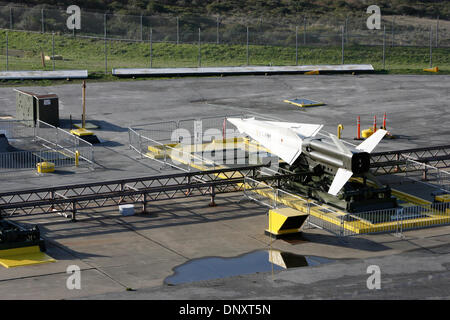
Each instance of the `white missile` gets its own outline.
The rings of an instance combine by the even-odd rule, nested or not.
[[[363,175],[369,173],[370,161],[370,154],[383,138],[387,132],[381,129],[378,130],[358,146],[351,149],[347,147],[335,136],[330,134],[333,143],[328,143],[319,138],[314,138],[324,125],[256,120],[253,118],[244,119],[234,118],[229,118],[228,121],[235,125],[240,132],[245,134],[255,140],[291,166],[298,162],[306,164],[313,170],[323,170],[323,172],[334,175],[334,178],[328,191],[328,193],[336,196],[349,179],[355,174]]]

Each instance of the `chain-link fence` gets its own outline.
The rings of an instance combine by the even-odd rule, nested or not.
[[[0,40],[5,70],[20,70],[87,69],[92,72],[109,72],[114,68],[239,66],[244,65],[274,65],[364,63],[373,64],[376,69],[419,68],[435,65],[446,66],[450,64],[448,50],[450,46],[450,21],[444,20],[402,16],[381,16],[381,29],[369,30],[367,26],[368,14],[345,16],[322,15],[292,16],[278,18],[231,17],[182,15],[177,17],[168,15],[152,16],[137,16],[81,11],[81,30],[69,30],[66,23],[70,15],[64,10],[45,8],[28,8],[9,6],[0,6]],[[25,38],[24,32],[13,32],[13,30],[29,31]]]

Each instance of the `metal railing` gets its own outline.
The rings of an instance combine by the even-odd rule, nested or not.
[[[35,139],[43,144],[43,146],[48,148],[57,150],[60,149],[65,150],[71,154],[75,155],[74,150],[78,151],[80,159],[88,163],[93,166],[94,162],[94,153],[92,144],[60,128],[51,125],[42,121],[38,120],[36,124],[35,131]]]
[[[34,120],[0,120],[0,134],[4,134],[8,139],[27,138],[34,138],[35,134],[34,125]]]
[[[332,207],[324,206],[311,199],[303,197],[269,185],[265,182],[254,179],[250,177],[244,177],[244,197],[256,202],[259,204],[272,209],[280,207],[290,207],[309,214],[305,227],[314,227],[326,230],[331,233],[342,237],[378,233],[395,233],[401,235],[403,231],[450,224],[450,203],[432,203],[425,205],[402,207],[380,210],[355,213],[346,213],[342,211],[336,210]]]
[[[82,166],[87,165],[92,169],[94,165],[94,154],[93,145],[73,135],[66,131],[39,120],[35,124],[33,120],[9,120],[5,121],[0,121],[0,134],[3,133],[8,140],[3,142],[6,148],[0,152],[0,174],[11,173],[20,170],[36,169],[36,165],[40,162],[50,162],[54,164],[56,168],[78,165]],[[11,142],[14,146],[16,142],[20,142],[21,149],[11,146]]]
[[[351,214],[346,215],[345,219],[347,226],[351,226],[351,229],[358,230],[358,234],[362,234],[386,232],[390,232],[401,233],[407,230],[418,229],[440,225],[450,224],[450,203],[431,203],[431,204],[397,208],[373,211]],[[346,232],[352,231],[346,229]]]
[[[445,192],[450,193],[450,172],[442,170],[442,169],[423,163],[410,159],[406,159],[406,164],[405,177],[424,183],[429,184],[435,187],[437,186]]]
[[[47,150],[31,151],[26,151],[8,152],[0,153],[0,173],[9,173],[27,169],[36,169],[39,162],[50,162],[54,164],[55,168],[72,166],[76,166],[76,151],[82,150],[83,156],[80,155],[78,165],[82,164],[87,159],[89,151],[87,152],[82,148],[69,148],[55,148]]]
[[[150,146],[158,148],[157,155],[153,157],[154,160],[164,164],[185,171],[190,171],[193,165],[206,167],[209,169],[218,167],[224,163],[216,160],[215,156],[208,158],[203,155],[208,154],[215,155],[214,145],[201,151],[196,149],[201,143],[208,143],[217,140],[240,137],[241,135],[235,130],[227,129],[227,117],[243,116],[241,114],[237,115],[229,115],[209,117],[198,119],[186,119],[175,121],[159,122],[139,125],[128,128],[130,149],[137,152],[143,157],[148,156]]]

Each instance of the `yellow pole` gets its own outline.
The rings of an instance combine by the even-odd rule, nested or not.
[[[82,87],[82,106],[83,110],[82,117],[82,127],[84,130],[85,126],[85,106],[86,88],[86,82],[87,81],[83,80]]]
[[[75,155],[75,166],[78,167],[79,163],[79,156],[80,154],[78,150],[76,150]]]
[[[341,124],[339,124],[337,128],[337,133],[338,139],[341,139],[341,132],[344,128],[345,127]]]

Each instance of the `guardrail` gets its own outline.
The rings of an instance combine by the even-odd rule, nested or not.
[[[405,176],[411,179],[427,184],[429,184],[435,187],[439,187],[444,192],[450,192],[450,172],[445,171],[433,166],[413,160],[414,159],[406,159],[406,167]]]
[[[15,172],[19,170],[36,169],[37,164],[41,162],[50,162],[54,164],[55,168],[62,167],[76,166],[76,151],[80,152],[79,161],[78,165],[87,159],[92,158],[91,149],[79,148],[54,148],[54,149],[34,151],[26,151],[8,152],[0,153],[0,173],[8,173]]]
[[[11,146],[6,148],[5,152],[0,152],[0,174],[11,173],[20,170],[36,169],[37,162],[51,162],[55,164],[55,168],[86,164],[92,168],[94,165],[94,154],[93,145],[73,135],[66,131],[39,120],[35,124],[33,120],[7,120],[5,121],[0,121],[0,133],[4,133],[9,143],[17,140],[28,148],[28,144],[35,144],[33,148],[38,150],[21,150]],[[78,164],[75,158],[78,151]],[[36,148],[36,142],[40,145],[39,149]]]
[[[342,237],[359,235],[363,234],[384,233],[389,232],[401,235],[403,231],[448,224],[450,223],[450,203],[435,203],[424,205],[394,208],[356,213],[348,213],[337,210],[331,207],[323,206],[311,199],[303,197],[269,185],[265,182],[248,177],[244,177],[244,196],[249,199],[269,208],[274,208],[286,206],[309,214],[307,221],[307,226],[323,229],[331,233]]]
[[[34,120],[0,120],[0,134],[4,134],[8,139],[27,138],[35,138]]]

